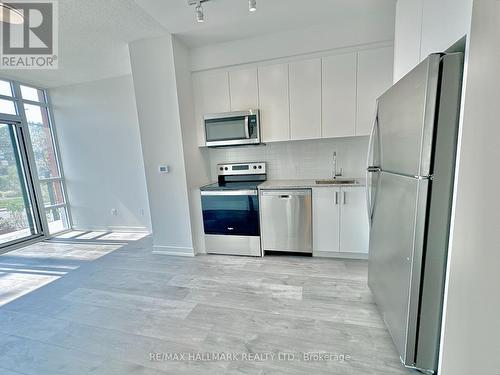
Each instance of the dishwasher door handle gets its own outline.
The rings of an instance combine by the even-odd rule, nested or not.
[[[287,198],[300,197],[307,196],[311,194],[311,190],[309,189],[295,189],[291,190],[261,190],[261,194],[262,196],[271,197],[280,197]]]
[[[290,195],[280,195],[279,197],[282,199],[290,199],[293,197]]]

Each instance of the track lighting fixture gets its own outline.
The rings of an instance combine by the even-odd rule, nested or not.
[[[203,23],[205,20],[204,14],[204,10],[202,5],[205,1],[206,2],[210,0],[187,0],[187,4],[190,6],[195,6],[195,11],[196,21],[199,23]],[[248,0],[248,6],[249,12],[255,12],[257,9],[257,0]]]
[[[255,12],[257,9],[257,1],[255,0],[248,0],[249,6],[249,11],[251,12]]]
[[[198,1],[195,10],[196,15],[196,19],[198,23],[202,23],[205,21],[204,16],[204,11],[200,1]]]

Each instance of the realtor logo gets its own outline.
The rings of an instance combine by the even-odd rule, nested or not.
[[[56,0],[29,0],[15,1],[0,2],[0,10],[1,30],[0,69],[56,69],[58,61],[58,5]]]

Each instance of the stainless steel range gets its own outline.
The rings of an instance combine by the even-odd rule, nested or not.
[[[259,208],[258,185],[267,180],[266,163],[242,163],[240,164],[222,164],[217,166],[218,174],[218,182],[201,188],[201,195],[205,236],[206,249],[208,253],[254,256],[261,256]]]

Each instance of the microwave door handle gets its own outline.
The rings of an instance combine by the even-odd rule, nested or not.
[[[245,116],[245,133],[246,139],[250,139],[250,135],[249,120],[249,116],[247,116],[249,115]]]

